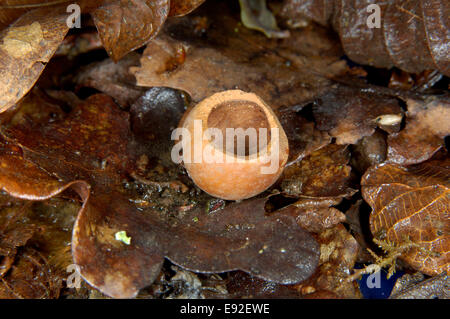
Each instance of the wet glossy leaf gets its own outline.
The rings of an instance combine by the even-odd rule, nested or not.
[[[4,133],[10,142],[15,141],[22,149],[23,155],[3,154],[0,187],[17,197],[36,200],[45,199],[58,194],[69,188],[78,193],[84,203],[73,228],[72,249],[75,262],[79,265],[82,276],[91,284],[110,296],[119,297],[131,297],[136,295],[139,289],[150,284],[160,272],[164,256],[182,267],[199,272],[219,272],[241,269],[266,280],[289,284],[304,280],[314,271],[319,255],[318,247],[313,237],[297,225],[295,219],[290,216],[274,213],[267,216],[264,208],[267,198],[255,199],[227,205],[223,210],[211,211],[200,205],[192,209],[164,212],[153,208],[140,209],[131,201],[122,185],[122,178],[126,178],[127,173],[135,171],[136,159],[147,151],[134,141],[129,126],[128,113],[119,110],[109,97],[95,94],[82,104],[76,107],[63,119],[49,123],[30,126],[20,122],[5,129]],[[152,112],[158,109],[146,106],[142,101],[135,108],[133,112],[147,118],[146,112]],[[126,235],[127,241],[117,239],[118,232]],[[182,115],[176,108],[172,112]]]
[[[406,168],[393,164],[380,164],[369,169],[363,177],[362,182],[362,195],[372,208],[370,219],[371,231],[377,239],[385,239],[394,244],[401,245],[409,240],[420,245],[426,251],[421,251],[416,248],[410,249],[401,256],[411,267],[430,275],[437,274],[449,270],[449,249],[450,245],[449,228],[450,197],[449,190],[450,181],[449,162],[448,158],[444,160],[434,160]]]
[[[377,125],[376,119],[383,115],[402,115],[402,110],[397,100],[393,98],[380,95],[355,88],[340,86],[328,92],[324,95],[318,98],[316,104],[313,108],[313,112],[318,128],[329,132],[329,134],[336,138],[336,144],[354,144],[360,139],[365,136],[369,136],[373,134]]]

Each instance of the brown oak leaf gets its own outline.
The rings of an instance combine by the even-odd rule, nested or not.
[[[5,151],[1,154],[0,183],[1,188],[14,196],[25,199],[42,200],[60,194],[67,189],[74,191],[80,196],[83,204],[75,223],[72,240],[72,251],[75,263],[80,267],[80,273],[90,284],[112,297],[134,297],[140,289],[151,284],[159,273],[165,256],[174,263],[186,269],[201,272],[221,272],[240,269],[263,279],[285,284],[291,284],[304,280],[314,272],[319,256],[318,245],[310,234],[298,226],[294,218],[274,212],[267,216],[265,209],[267,198],[258,198],[228,205],[218,210],[206,210],[201,202],[191,208],[165,211],[155,208],[138,206],[131,200],[127,189],[123,184],[136,169],[138,159],[147,154],[152,155],[145,144],[140,145],[130,128],[129,114],[119,109],[110,98],[104,95],[93,95],[61,119],[44,123],[19,122],[4,126],[2,130],[7,142],[18,145],[21,152],[13,153]],[[143,104],[132,107],[135,113],[148,117],[144,112],[157,109],[144,104],[153,102],[143,98]],[[173,108],[174,116],[179,116],[178,110]],[[154,115],[167,116],[162,111]]]

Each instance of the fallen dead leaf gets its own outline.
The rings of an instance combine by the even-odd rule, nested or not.
[[[169,16],[174,16],[174,17],[186,15],[195,9],[202,4],[205,0],[171,0],[170,3],[170,7]]]
[[[419,73],[425,70],[438,69],[444,74],[449,75],[450,70],[447,53],[442,48],[449,36],[449,30],[446,23],[449,10],[448,2],[437,0],[424,2],[417,0],[403,2],[393,1],[384,1],[324,0],[284,0],[282,14],[288,21],[291,26],[295,27],[298,21],[312,20],[323,25],[331,25],[339,35],[345,51],[349,58],[358,63],[383,68],[389,68],[395,66],[410,73]],[[365,12],[371,3],[379,6],[383,16],[380,22],[380,27],[367,28],[368,16]]]
[[[135,86],[135,77],[129,73],[130,66],[134,66],[139,64],[140,55],[134,52],[132,52],[116,63],[109,59],[99,62],[94,62],[79,70],[79,73],[75,76],[75,80],[78,90],[84,87],[94,88],[112,97],[121,107],[126,108],[130,107],[145,91],[145,89],[140,87]]]
[[[175,88],[186,91],[196,103],[214,93],[229,89],[239,89],[257,94],[275,109],[282,105],[291,106],[310,99],[329,86],[330,82],[327,78],[346,70],[346,65],[339,62],[340,56],[339,47],[325,30],[316,29],[305,32],[294,32],[290,38],[278,41],[244,28],[239,28],[237,20],[226,14],[227,8],[219,4],[208,8],[209,28],[198,30],[195,18],[202,15],[201,9],[189,17],[168,21],[158,37],[148,45],[141,59],[141,67],[134,67],[130,70],[136,77],[138,85],[147,87],[162,86]]]
[[[69,29],[66,23],[67,14],[64,8],[60,7],[51,9],[45,8],[31,11],[23,15],[16,21],[7,28],[0,32],[0,39],[2,43],[0,46],[0,113],[5,111],[11,107],[27,93],[35,83],[44,69],[46,64],[54,54]]]
[[[345,282],[345,278],[349,275],[355,264],[359,249],[359,246],[355,239],[348,232],[342,224],[338,224],[337,226],[330,229],[325,230],[318,234],[318,240],[320,244],[320,259],[318,268],[315,274],[308,279],[297,286],[297,289],[306,297],[310,294],[319,291],[329,292],[329,295],[322,296],[326,298],[336,298],[337,295],[341,298],[362,298],[358,285],[354,282]]]
[[[156,36],[164,23],[169,13],[170,5],[170,0],[130,0],[128,1],[118,0],[101,6],[91,13],[104,47],[113,60],[116,62],[133,50],[142,46],[149,42],[152,38]]]
[[[286,167],[281,178],[281,189],[283,193],[289,196],[332,197],[336,197],[340,198],[352,196],[357,191],[351,187],[352,176],[351,175],[351,167],[347,165],[350,158],[350,154],[347,147],[334,144],[329,144],[306,157],[302,160]]]
[[[423,101],[411,99],[407,100],[408,110],[406,114],[406,125],[404,129],[396,134],[391,134],[388,138],[388,151],[387,158],[388,162],[395,163],[402,165],[408,165],[420,163],[429,159],[444,145],[444,137],[450,134],[450,124],[448,120],[450,117],[450,97],[433,97]]]
[[[72,249],[75,262],[79,265],[82,276],[92,285],[108,295],[116,297],[131,297],[136,295],[139,289],[150,284],[159,273],[165,256],[178,266],[198,272],[220,272],[240,269],[267,280],[287,284],[295,283],[304,280],[314,271],[318,258],[318,247],[312,236],[298,226],[294,218],[281,214],[272,213],[267,217],[264,209],[267,198],[260,198],[227,205],[221,210],[207,210],[199,203],[193,209],[166,212],[150,208],[142,210],[129,200],[129,195],[121,183],[128,173],[132,172],[145,147],[137,147],[129,127],[129,115],[118,108],[108,96],[94,95],[59,121],[31,126],[21,123],[5,128],[3,133],[23,150],[23,158],[18,155],[2,154],[0,187],[15,196],[26,199],[41,200],[52,197],[70,188],[79,194],[83,203],[74,227]],[[139,104],[136,114],[155,111],[144,104]],[[129,239],[126,243],[116,240],[115,235],[119,232],[125,233]]]
[[[412,267],[426,274],[435,275],[445,271],[449,272],[450,263],[449,256],[450,239],[449,232],[449,211],[450,204],[449,185],[450,177],[449,168],[450,164],[448,158],[443,160],[434,160],[406,168],[395,164],[383,163],[370,168],[363,177],[361,182],[362,188],[362,195],[372,208],[370,219],[370,228],[376,239],[386,240],[394,245],[399,246],[410,241],[423,247],[424,252],[416,248],[412,248],[402,254],[402,258]]]
[[[338,86],[318,98],[313,108],[314,117],[316,121],[318,129],[328,132],[331,136],[336,137],[336,144],[356,144],[363,136],[369,136],[373,134],[377,125],[376,119],[383,115],[402,115],[402,110],[398,102],[395,98],[381,95],[361,89],[342,86]]]
[[[419,273],[413,274],[406,274],[397,280],[389,298],[394,299],[448,299],[449,297],[450,281],[449,276],[444,273],[428,279],[425,279],[423,274]]]
[[[301,160],[313,152],[331,143],[331,137],[325,132],[317,130],[314,123],[297,114],[295,110],[291,109],[283,110],[278,111],[278,117],[283,128],[288,138],[289,148],[289,157],[286,165],[289,166]]]

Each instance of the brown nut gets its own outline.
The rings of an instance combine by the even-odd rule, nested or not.
[[[274,112],[263,100],[253,93],[248,93],[238,90],[230,90],[215,94],[205,99],[187,112],[181,121],[179,128],[184,132],[181,136],[183,153],[182,158],[185,167],[188,173],[197,186],[209,194],[216,197],[229,200],[239,200],[252,197],[262,192],[271,186],[278,178],[282,172],[287,161],[289,151],[287,137]]]

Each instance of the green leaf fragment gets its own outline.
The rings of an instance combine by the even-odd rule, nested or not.
[[[120,231],[115,234],[115,239],[118,241],[120,241],[127,245],[130,245],[131,241],[131,237],[129,237],[127,236],[126,231]]]

